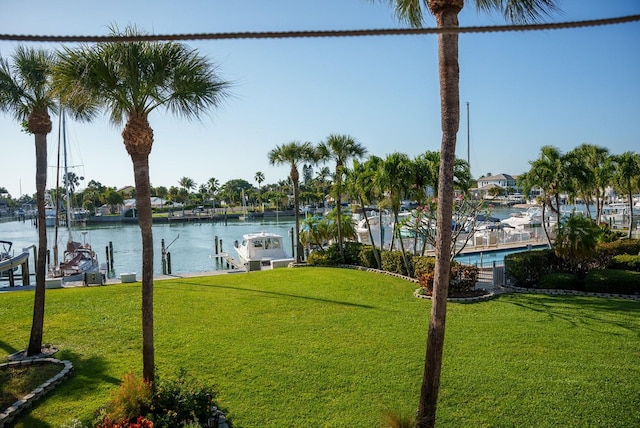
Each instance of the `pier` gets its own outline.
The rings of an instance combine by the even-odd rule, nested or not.
[[[15,271],[19,266],[21,270],[21,276],[22,285],[30,285],[29,260],[29,250],[33,248],[34,256],[34,260],[36,257],[36,247],[34,245],[30,247],[24,248],[22,252],[17,255],[4,260],[0,261],[0,278],[4,278],[7,274],[9,282],[9,287],[15,287]]]

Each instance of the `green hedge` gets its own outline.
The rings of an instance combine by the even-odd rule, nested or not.
[[[402,275],[408,275],[401,251],[386,251],[381,254],[382,265],[382,269],[385,271]]]
[[[602,270],[593,270],[589,272],[585,280],[585,286],[587,291],[592,292],[608,293],[629,294],[635,294],[640,293],[640,272],[635,272],[624,270],[608,269]]]
[[[429,256],[413,256],[412,261],[414,269],[414,274],[416,278],[419,278],[421,275],[429,273],[434,271],[435,267],[435,257]]]
[[[631,271],[640,272],[640,255],[632,255],[624,254],[612,257],[607,264],[607,268],[612,269],[628,270]]]
[[[550,273],[543,276],[541,278],[537,285],[537,288],[544,289],[555,289],[572,290],[576,290],[580,289],[580,282],[577,276],[571,273],[560,272],[558,273]]]
[[[363,245],[363,244],[356,242],[348,242],[343,245],[344,255],[344,260],[342,260],[338,244],[333,244],[325,249],[315,250],[308,255],[307,263],[311,265],[324,266],[333,266],[341,264],[362,265],[360,255]]]
[[[360,251],[359,258],[360,262],[358,264],[368,268],[374,268],[376,269],[380,267],[377,264],[373,248],[371,245],[363,245]],[[376,249],[377,252],[380,253],[379,249]]]
[[[536,286],[544,275],[557,271],[557,267],[560,263],[559,259],[555,254],[553,250],[545,249],[510,254],[504,257],[506,279],[514,286],[531,288]]]
[[[636,239],[625,239],[617,241],[600,243],[596,249],[596,267],[602,268],[606,268],[611,258],[615,256],[624,254],[631,255],[636,255],[640,254],[640,240]]]

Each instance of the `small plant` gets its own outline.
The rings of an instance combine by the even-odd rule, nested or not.
[[[195,428],[207,423],[212,415],[214,390],[189,377],[183,368],[175,379],[157,376],[154,390],[143,380],[130,373],[124,376],[123,381],[119,389],[114,393],[111,401],[105,408],[100,409],[95,426],[99,428],[131,428],[190,427]]]
[[[65,423],[60,426],[60,428],[87,428],[81,421],[75,418],[65,422]]]
[[[136,377],[133,373],[129,373],[124,376],[121,384],[119,388],[115,390],[109,403],[99,416],[99,421],[97,425],[101,428],[113,428],[136,427],[145,428],[153,426],[153,424],[149,425],[146,420],[140,420],[141,416],[147,414],[152,402],[153,393],[151,385],[146,382],[141,378]],[[137,425],[129,425],[133,419]]]

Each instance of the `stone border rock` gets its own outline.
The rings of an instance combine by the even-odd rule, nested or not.
[[[59,384],[71,374],[73,370],[73,366],[71,362],[67,360],[60,360],[53,358],[29,358],[27,359],[22,359],[0,364],[0,368],[9,367],[14,367],[50,363],[59,364],[63,366],[62,370],[56,375],[42,384],[0,413],[0,428],[3,428],[15,420],[18,415],[25,410],[31,408],[34,402],[50,392]]]
[[[463,303],[472,303],[484,301],[494,298],[497,294],[492,291],[488,291],[487,293],[479,296],[469,297],[463,297],[459,298],[449,297],[447,299],[448,302]],[[426,299],[430,300],[431,296],[420,294],[420,288],[414,291],[414,297],[422,299]]]
[[[508,292],[521,293],[552,295],[570,295],[574,296],[597,297],[618,298],[628,300],[640,300],[640,295],[636,294],[632,295],[628,294],[602,293],[594,292],[589,292],[573,290],[555,289],[543,289],[519,287],[510,285],[506,285],[505,288]]]

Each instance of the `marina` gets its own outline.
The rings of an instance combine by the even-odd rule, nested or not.
[[[229,221],[225,223],[201,222],[184,222],[158,223],[153,225],[154,246],[154,274],[162,275],[162,241],[169,245],[167,249],[171,256],[171,273],[175,275],[202,272],[211,272],[217,269],[226,269],[228,264],[222,265],[222,258],[210,257],[216,254],[215,245],[218,241],[218,253],[227,253],[235,256],[234,241],[241,240],[243,235],[262,231],[276,233],[283,237],[283,249],[288,254],[292,253],[291,232],[294,225],[293,218],[280,219],[276,222],[270,220],[254,221]],[[74,228],[74,232],[80,240],[86,240],[97,254],[100,264],[104,265],[108,261],[113,264],[113,272],[109,273],[110,277],[118,277],[124,273],[141,275],[142,257],[142,249],[140,229],[137,224],[123,223],[103,223]],[[24,248],[29,248],[38,242],[36,227],[29,221],[0,222],[0,235],[4,240],[11,241],[16,254],[21,253]],[[52,228],[47,228],[48,247],[52,253],[54,234]],[[67,238],[59,238],[59,245],[65,249]],[[0,281],[0,287],[8,286],[7,281]],[[34,262],[30,259],[30,269],[33,274]]]
[[[254,215],[253,220],[241,220],[234,216],[225,216],[221,222],[203,218],[207,213],[196,212],[191,220],[187,211],[187,215],[173,216],[184,221],[158,221],[153,223],[154,251],[154,275],[190,275],[211,273],[218,271],[258,270],[258,265],[269,268],[274,263],[279,267],[292,259],[294,221],[292,216],[264,217]],[[529,224],[515,226],[505,225],[505,220],[513,219],[517,208],[511,207],[495,207],[490,214],[491,223],[479,223],[455,261],[475,265],[481,268],[490,268],[494,262],[501,264],[505,255],[530,248],[543,248],[547,244],[542,227]],[[106,279],[116,279],[124,275],[129,279],[141,276],[142,257],[141,238],[139,226],[135,222],[124,220],[113,222],[92,221],[73,226],[73,239],[89,246],[95,251],[102,271],[106,273]],[[0,238],[12,242],[14,251],[21,254],[32,250],[37,242],[37,229],[32,221],[22,221],[0,222]],[[243,259],[237,250],[248,237],[261,235],[278,237],[278,256],[261,254],[251,266],[251,257]],[[52,228],[47,228],[50,266],[53,262],[54,233]],[[410,252],[414,246],[411,238],[404,238],[406,247]],[[58,245],[65,249],[68,238],[58,237]],[[29,262],[29,271],[33,275],[35,266],[34,257]],[[5,275],[0,287],[9,286]],[[389,230],[385,243],[393,232]],[[433,250],[427,250],[427,255],[433,255]],[[520,211],[525,212],[527,207],[522,207]]]

